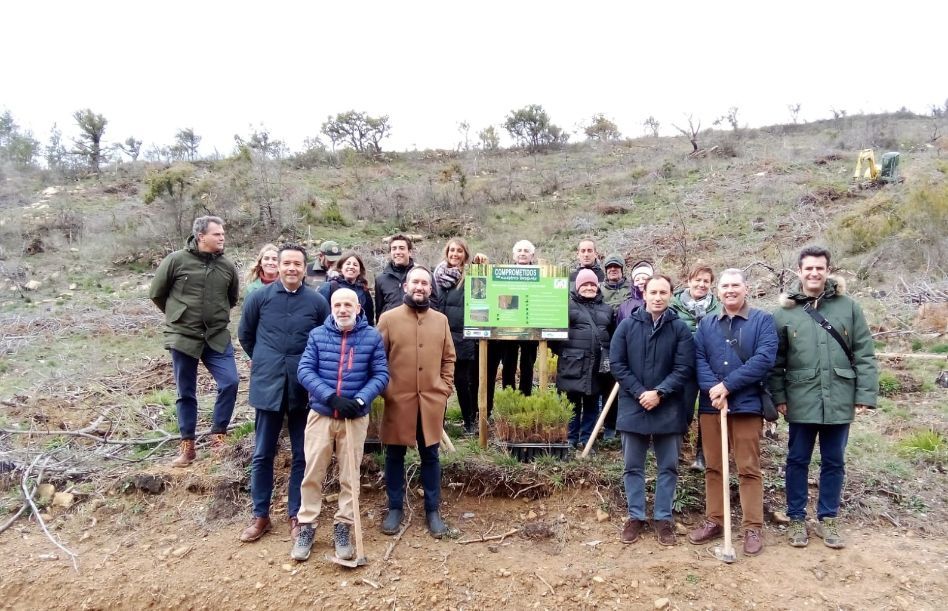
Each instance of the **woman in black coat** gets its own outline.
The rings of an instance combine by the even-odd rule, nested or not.
[[[612,379],[608,372],[610,338],[613,330],[613,315],[611,306],[604,303],[597,276],[592,270],[584,269],[579,271],[575,281],[575,291],[570,293],[569,312],[569,332],[567,341],[554,344],[554,351],[558,354],[557,375],[557,389],[566,394],[574,407],[574,415],[569,425],[568,438],[571,444],[584,446],[588,442],[598,414],[601,395],[611,388]]]
[[[442,297],[439,309],[447,317],[457,357],[455,367],[454,382],[466,432],[472,435],[476,430],[478,419],[479,365],[477,339],[464,339],[464,266],[471,261],[471,254],[467,244],[462,238],[452,238],[447,243],[444,250],[444,258],[433,270],[434,281]],[[487,263],[486,257],[479,254],[474,256],[479,263]]]

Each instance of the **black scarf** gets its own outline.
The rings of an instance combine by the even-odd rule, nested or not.
[[[403,298],[403,303],[414,310],[419,312],[423,312],[427,311],[430,306],[430,299],[426,299],[423,303],[418,303],[413,300],[410,295],[406,293]]]

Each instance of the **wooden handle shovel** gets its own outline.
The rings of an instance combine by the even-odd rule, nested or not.
[[[595,440],[603,426],[609,411],[617,396],[620,387],[616,382],[605,404],[583,451],[580,457],[585,459],[591,450]]]
[[[721,442],[722,464],[723,494],[723,519],[724,541],[723,546],[717,546],[713,547],[713,553],[716,558],[726,563],[733,563],[736,559],[736,554],[732,544],[731,529],[730,493],[729,474],[729,458],[727,416],[728,409],[726,404],[720,409]]]

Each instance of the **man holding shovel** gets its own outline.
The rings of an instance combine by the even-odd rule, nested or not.
[[[333,537],[336,558],[345,561],[353,560],[354,552],[350,537],[350,526],[359,519],[353,508],[357,507],[359,491],[358,480],[371,403],[389,382],[389,371],[381,335],[368,322],[360,307],[358,296],[350,289],[340,288],[331,295],[331,314],[324,324],[310,331],[306,348],[300,360],[298,371],[299,380],[309,393],[310,412],[307,420],[304,446],[306,465],[301,490],[302,503],[298,514],[299,532],[291,552],[291,558],[300,561],[308,560],[313,542],[315,523],[321,509],[323,481],[335,448],[340,474],[339,508],[334,517]]]
[[[718,283],[718,295],[723,304],[722,312],[704,317],[698,326],[695,338],[697,376],[700,389],[699,404],[700,428],[705,457],[706,517],[701,525],[689,533],[688,540],[693,544],[703,544],[722,535],[725,522],[725,483],[723,479],[723,463],[729,459],[722,451],[722,430],[720,410],[726,409],[726,436],[737,466],[744,538],[743,551],[746,556],[758,555],[763,549],[761,531],[763,524],[763,496],[760,463],[760,433],[762,422],[761,392],[776,358],[778,343],[773,316],[762,310],[750,307],[747,301],[748,290],[742,270],[731,268],[723,272]]]

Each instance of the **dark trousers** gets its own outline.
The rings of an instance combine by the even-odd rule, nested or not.
[[[786,467],[787,516],[794,520],[805,520],[808,495],[808,470],[817,437],[819,441],[821,459],[817,511],[817,517],[821,520],[826,517],[835,518],[838,513],[845,472],[844,456],[849,434],[850,424],[830,425],[789,423],[789,443]]]
[[[655,487],[653,515],[655,520],[672,520],[673,504],[677,484],[678,470],[678,454],[681,443],[681,433],[646,435],[621,431],[624,460],[624,483],[629,518],[646,521],[646,497],[645,474],[646,457],[649,444],[653,446],[656,459],[657,473]]]
[[[599,404],[600,394],[586,395],[579,392],[566,392],[567,399],[573,404],[574,411],[568,427],[568,441],[573,444],[580,443],[586,446],[596,422],[599,412]]]
[[[292,459],[288,485],[288,517],[295,517],[299,511],[301,503],[301,484],[305,469],[304,436],[309,409],[303,408],[288,410],[286,396],[279,411],[257,409],[255,417],[255,446],[251,464],[251,493],[253,505],[253,516],[258,517],[268,517],[273,493],[274,461],[277,451],[278,441],[286,417],[291,449]]]
[[[213,414],[212,433],[226,433],[233,413],[237,395],[239,378],[236,367],[233,346],[229,344],[224,352],[217,352],[206,345],[200,359],[214,378],[217,386],[217,394]],[[197,368],[199,360],[175,349],[171,349],[172,366],[177,390],[176,408],[179,430],[183,440],[194,439],[197,425]]]
[[[424,492],[424,505],[426,514],[438,510],[440,506],[441,480],[441,471],[439,459],[439,443],[426,447],[421,420],[421,416],[419,411],[416,436],[421,464],[421,481]],[[397,445],[386,445],[385,450],[385,478],[389,509],[403,509],[405,490],[405,469],[404,462],[407,446]]]
[[[478,421],[478,404],[479,378],[478,359],[471,360],[458,360],[455,364],[454,381],[461,413],[466,427],[474,427]]]
[[[488,390],[488,414],[492,413],[494,392],[496,384],[498,366],[503,363],[502,378],[502,388],[518,388],[523,395],[528,396],[532,393],[534,377],[534,367],[536,362],[538,350],[538,342],[528,341],[493,341],[488,343],[488,366],[487,370]],[[519,359],[520,381],[518,386],[516,378]]]
[[[510,342],[503,358],[503,368],[502,377],[503,387],[516,387],[525,396],[531,395],[534,381],[534,367],[537,359],[538,347],[538,342],[530,341]],[[520,376],[519,385],[516,385],[516,375],[518,368],[518,355]]]

